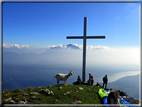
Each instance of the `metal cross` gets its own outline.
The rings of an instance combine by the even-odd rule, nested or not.
[[[87,17],[84,17],[84,36],[69,36],[68,38],[68,36],[65,38],[70,39],[83,39],[83,64],[82,75],[83,73],[82,78],[82,82],[85,82],[85,78],[86,68],[86,39],[105,39],[105,36],[86,36],[87,34]]]

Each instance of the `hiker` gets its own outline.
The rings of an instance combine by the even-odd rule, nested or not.
[[[77,81],[80,85],[81,83],[81,79],[79,75],[78,76]]]
[[[74,85],[81,84],[81,79],[79,75],[78,76],[77,81],[73,83]]]
[[[94,81],[93,77],[89,72],[89,78],[88,83],[89,85],[93,85]]]
[[[98,86],[102,88],[104,88],[97,82],[96,86]]]
[[[103,89],[105,84],[105,90],[107,87],[107,83],[108,79],[106,74],[104,78],[103,76]]]

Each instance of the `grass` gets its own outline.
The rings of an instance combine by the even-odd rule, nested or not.
[[[69,85],[65,86],[62,84],[59,86],[63,88],[61,89],[59,89],[59,87],[57,85],[49,86],[39,88],[37,87],[35,88],[31,87],[26,88],[28,89],[19,90],[21,89],[11,90],[4,90],[4,93],[2,93],[2,103],[5,104],[9,104],[10,101],[5,101],[6,99],[11,97],[17,104],[19,100],[20,101],[21,101],[25,99],[29,102],[26,104],[72,104],[72,102],[81,101],[81,104],[102,104],[101,100],[98,94],[98,90],[101,88],[96,86],[80,85]],[[54,95],[50,95],[50,96],[45,93],[39,93],[41,89],[46,89],[44,88],[50,89],[48,90],[53,91]],[[38,95],[36,95],[36,99],[31,99],[31,96],[34,96],[29,93],[31,92],[38,92]],[[79,90],[78,86],[79,87],[83,87],[85,89],[83,90]],[[136,100],[135,101],[133,104],[137,104],[140,102]],[[66,94],[68,90],[71,93],[69,94],[64,95],[65,92]],[[30,94],[28,95],[24,95],[24,93]]]

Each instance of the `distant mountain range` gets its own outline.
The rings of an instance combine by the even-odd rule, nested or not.
[[[3,47],[3,52],[8,52],[21,53],[19,54],[24,53],[42,53],[49,49],[80,49],[79,46],[71,44],[67,44],[69,45],[61,45],[53,46],[49,46],[42,48],[32,48],[34,49],[30,48],[21,48],[23,49],[15,47],[11,47],[9,48]]]
[[[133,76],[127,76],[119,79],[111,83],[108,83],[108,87],[106,88],[111,88],[115,90],[119,90],[127,93],[128,95],[137,99],[139,99],[139,93],[140,95],[139,90],[139,86],[140,88],[139,83],[140,83],[139,78],[140,75],[135,75]],[[104,85],[102,83],[99,84]]]
[[[63,45],[63,47],[59,46],[48,48],[51,49],[60,49],[64,48],[69,49],[80,49],[78,46],[70,44],[66,45]]]

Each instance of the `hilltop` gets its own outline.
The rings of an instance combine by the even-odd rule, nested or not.
[[[98,94],[98,90],[101,88],[97,86],[79,85],[73,85],[67,84],[69,85],[65,86],[62,84],[58,88],[57,85],[49,86],[43,87],[45,86],[40,86],[35,88],[31,87],[25,88],[27,89],[19,90],[21,89],[11,90],[4,90],[2,93],[2,103],[5,104],[18,104],[16,103],[23,104],[21,103],[30,104],[102,104],[102,103],[101,99]],[[139,102],[138,100],[134,100],[134,103],[132,104],[138,104]],[[119,90],[118,92],[120,92]]]

